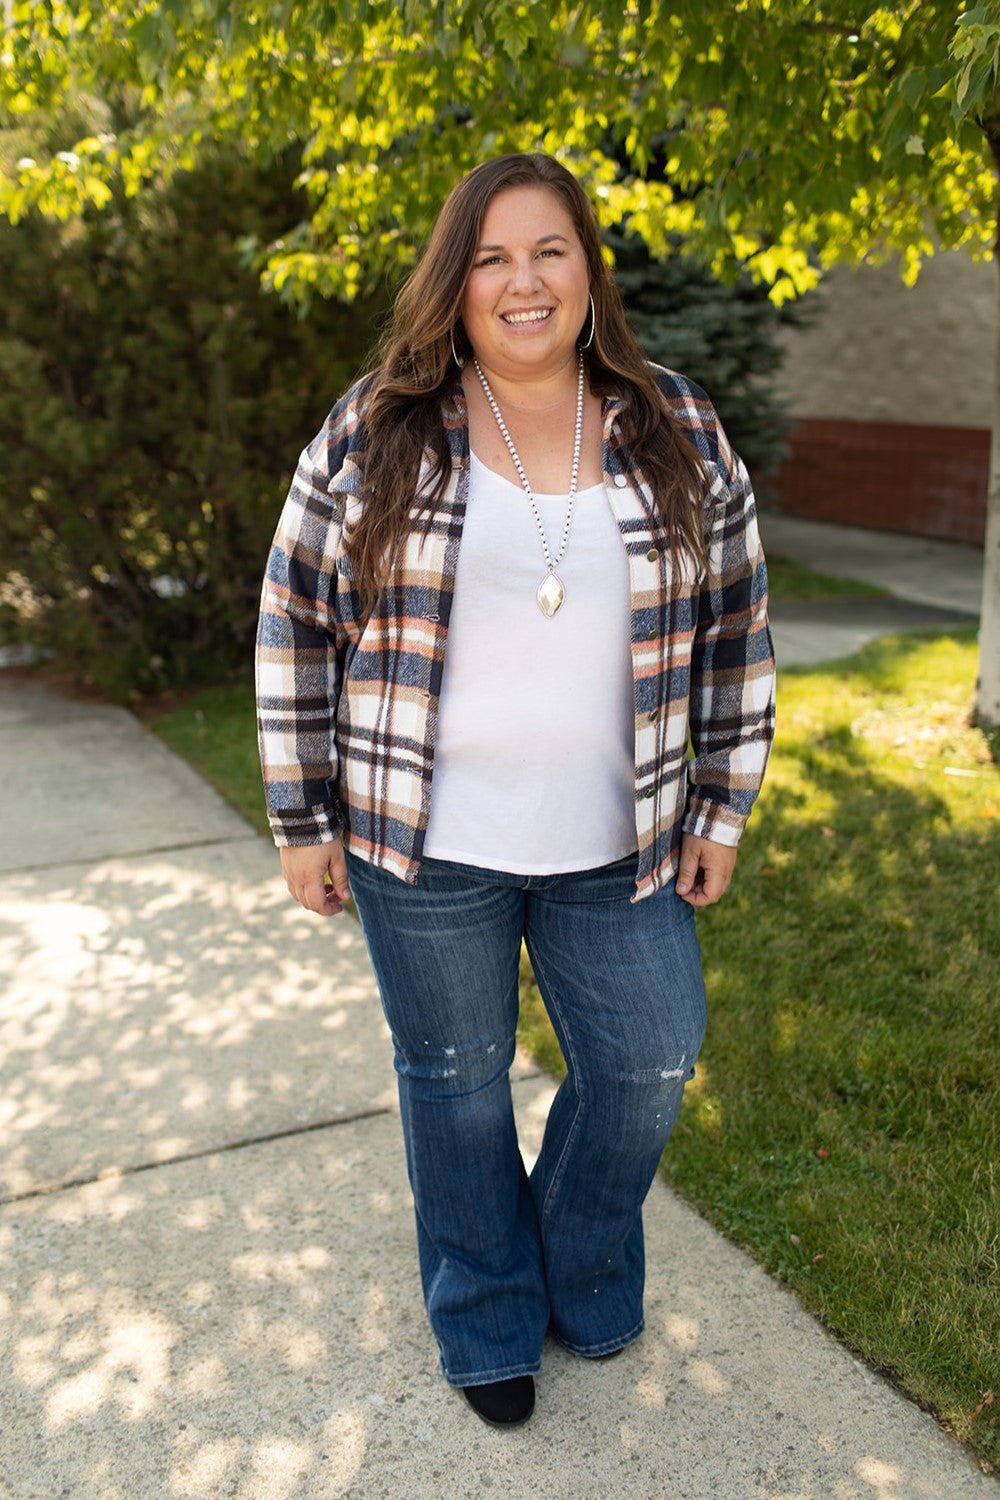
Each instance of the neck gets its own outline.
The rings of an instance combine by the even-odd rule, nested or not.
[[[506,409],[530,411],[536,414],[556,408],[576,399],[580,356],[575,348],[570,355],[556,370],[543,374],[525,373],[492,367],[480,359],[479,364],[498,402]]]

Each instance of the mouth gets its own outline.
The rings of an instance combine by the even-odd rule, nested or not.
[[[547,309],[513,310],[501,314],[501,320],[514,327],[536,326],[545,322],[550,318],[554,310],[552,307]]]

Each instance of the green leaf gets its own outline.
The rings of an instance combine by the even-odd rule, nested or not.
[[[910,108],[915,110],[925,94],[927,86],[927,70],[921,67],[911,69],[903,75],[899,82],[899,89]]]

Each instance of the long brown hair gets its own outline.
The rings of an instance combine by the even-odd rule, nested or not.
[[[441,500],[451,473],[451,459],[442,416],[442,398],[453,390],[459,375],[452,348],[461,360],[471,352],[461,321],[461,301],[478,246],[486,210],[495,194],[513,187],[544,186],[556,194],[572,219],[586,257],[594,309],[594,335],[585,354],[590,389],[597,395],[617,395],[623,399],[622,425],[634,457],[651,489],[664,541],[673,550],[687,549],[700,564],[706,556],[701,501],[706,481],[703,461],[669,413],[631,328],[602,251],[596,215],[580,184],[560,163],[545,154],[508,154],[480,164],[455,186],[441,210],[422,258],[396,299],[393,318],[370,374],[363,419],[366,436],[363,493],[365,504],[346,541],[358,589],[367,608],[372,608],[388,560],[412,526],[428,522]],[[416,498],[421,460],[427,450],[436,462]]]

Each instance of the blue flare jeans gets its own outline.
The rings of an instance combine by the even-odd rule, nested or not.
[[[627,1346],[643,1329],[644,1244],[641,1211],[705,1033],[705,997],[693,910],[670,885],[634,905],[636,855],[598,869],[544,876],[509,874],[431,858],[423,860],[415,887],[348,854],[350,879],[393,1040],[408,1172],[415,1203],[419,1260],[425,1303],[446,1379],[455,1386],[481,1384],[537,1372],[547,1330],[575,1354],[595,1357]],[[522,938],[568,1068],[549,1111],[541,1151],[529,1179],[518,1148],[508,1073],[514,1056]]]

